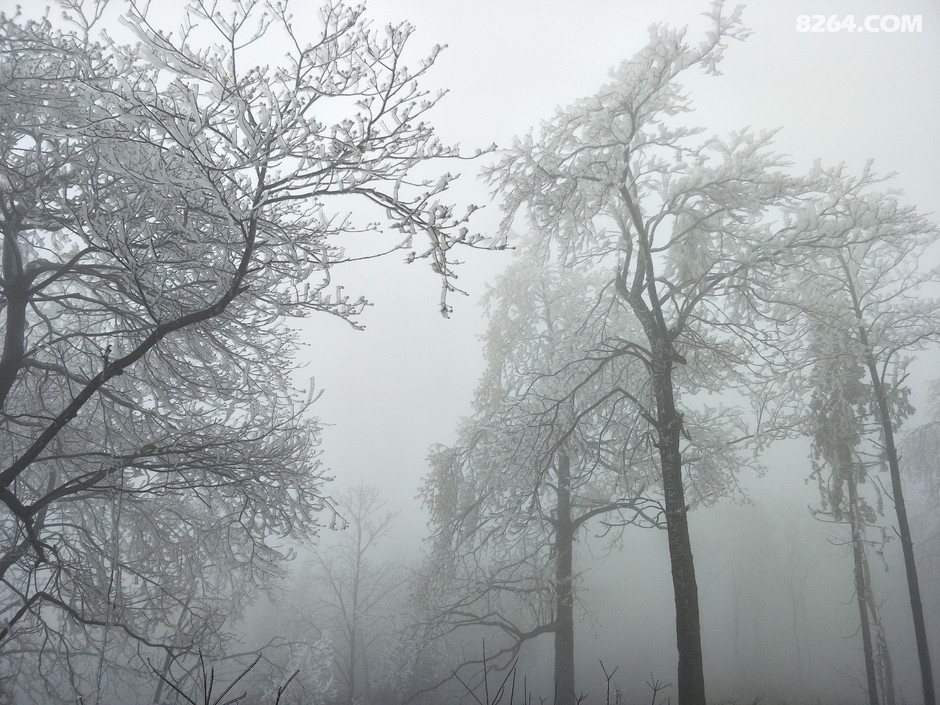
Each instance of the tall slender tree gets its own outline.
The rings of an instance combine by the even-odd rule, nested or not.
[[[786,160],[770,151],[772,134],[741,130],[723,138],[704,138],[700,129],[679,124],[678,118],[693,110],[680,79],[694,68],[714,75],[728,42],[745,38],[738,11],[729,14],[716,1],[705,40],[694,46],[686,43],[685,32],[654,26],[648,46],[612,72],[612,81],[590,97],[560,112],[535,134],[524,137],[487,174],[504,198],[507,231],[518,213],[525,213],[543,240],[543,252],[556,254],[567,267],[602,264],[611,271],[610,286],[638,322],[639,337],[624,341],[614,354],[633,357],[647,369],[651,398],[647,412],[658,457],[675,600],[678,661],[678,697],[681,705],[703,705],[706,699],[697,583],[687,516],[689,507],[682,442],[689,429],[689,408],[682,403],[683,391],[728,389],[749,365],[760,366],[777,354],[773,328],[763,324],[760,302],[771,295],[780,263],[820,237],[807,223],[785,215],[801,206],[801,200],[816,189],[820,179],[788,176]]]
[[[380,559],[383,540],[387,539],[396,515],[386,509],[377,489],[369,485],[361,484],[338,495],[337,508],[344,520],[345,527],[318,546],[310,566],[310,583],[318,587],[306,597],[313,601],[305,609],[311,610],[310,621],[317,630],[326,630],[333,634],[334,659],[336,678],[342,700],[347,705],[376,702],[372,690],[386,684],[380,683],[381,678],[391,680],[395,674],[377,672],[375,650],[378,642],[390,634],[389,624],[396,607],[396,592],[405,582],[404,573],[398,565]]]
[[[862,446],[865,438],[866,409],[870,401],[869,388],[864,382],[864,370],[857,358],[846,349],[846,337],[842,329],[817,325],[813,331],[810,354],[814,365],[810,381],[814,388],[810,405],[809,431],[813,446],[814,473],[819,484],[823,508],[815,516],[848,525],[854,568],[854,586],[863,646],[868,700],[871,705],[895,702],[892,665],[883,624],[880,617],[871,577],[867,528],[876,525],[882,499],[877,492],[874,506],[860,491],[860,487],[873,487],[870,475],[878,464],[878,455],[866,454]]]
[[[815,324],[837,330],[844,339],[841,355],[861,367],[870,405],[866,408],[867,442],[876,447],[879,459],[887,469],[897,533],[900,540],[919,662],[924,701],[933,705],[936,700],[925,617],[912,534],[905,499],[905,483],[896,435],[913,410],[910,403],[909,366],[917,353],[940,339],[940,318],[933,289],[940,278],[940,269],[930,264],[940,244],[937,228],[913,207],[900,204],[895,194],[881,190],[881,181],[869,164],[860,175],[849,175],[843,167],[828,170],[825,175],[830,182],[826,199],[817,204],[812,218],[818,231],[824,235],[814,257],[808,258],[791,271],[786,286],[794,292],[791,298]]]

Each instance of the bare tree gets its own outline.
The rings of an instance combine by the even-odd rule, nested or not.
[[[318,628],[331,633],[335,652],[334,664],[342,702],[346,704],[375,702],[372,691],[379,686],[385,687],[397,674],[378,671],[379,647],[392,648],[387,642],[393,632],[397,592],[406,580],[401,564],[381,559],[381,541],[389,536],[396,513],[387,511],[376,487],[361,484],[336,496],[337,508],[343,518],[345,527],[337,533],[324,537],[312,557],[310,582],[316,586],[310,619]]]
[[[417,166],[458,153],[438,143],[424,116],[437,100],[417,87],[438,51],[409,71],[404,58],[410,25],[371,28],[359,9],[327,4],[309,44],[295,27],[286,3],[249,2],[233,14],[196,0],[176,33],[159,29],[137,2],[116,3],[137,43],[114,45],[95,24],[112,6],[96,2],[87,17],[80,2],[63,2],[69,25],[2,16],[0,26],[0,229],[2,233],[0,424],[4,460],[0,469],[0,646],[3,675],[47,703],[51,692],[65,698],[100,696],[103,680],[88,662],[117,664],[133,677],[151,654],[158,662],[217,648],[224,623],[240,610],[249,592],[276,574],[286,554],[271,537],[313,535],[326,504],[318,455],[318,427],[308,410],[313,397],[295,391],[290,376],[295,346],[284,318],[325,312],[351,322],[366,303],[332,290],[333,268],[352,259],[341,249],[345,238],[385,226],[397,235],[372,256],[401,249],[429,261],[442,278],[442,312],[454,287],[449,251],[456,245],[478,243],[442,196],[453,177],[447,173],[427,182],[413,175]],[[252,66],[245,55],[258,41],[275,42],[286,54],[279,65]],[[359,223],[344,210],[358,199],[369,221]],[[196,44],[197,24],[215,33],[214,43]]]

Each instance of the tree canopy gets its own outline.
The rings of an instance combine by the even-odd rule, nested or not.
[[[102,663],[131,673],[192,654],[218,649],[222,625],[240,610],[247,592],[266,583],[289,553],[281,539],[313,535],[327,507],[317,421],[309,411],[315,395],[294,388],[295,341],[285,319],[327,313],[352,323],[366,303],[333,286],[333,269],[350,260],[343,244],[359,234],[381,230],[393,238],[369,257],[400,249],[430,263],[442,282],[441,312],[446,313],[454,275],[450,251],[454,246],[481,244],[452,206],[442,198],[454,176],[418,167],[459,153],[439,142],[425,116],[437,100],[417,86],[438,51],[409,70],[404,57],[410,25],[372,28],[360,8],[328,3],[315,30],[296,28],[286,3],[244,2],[233,13],[197,0],[174,33],[160,28],[140,3],[62,3],[66,20],[0,17],[0,206],[3,336],[0,378],[2,440],[0,558],[3,675],[42,701],[44,686],[61,697],[80,697],[109,686]],[[96,23],[115,9],[135,38],[127,45],[113,43]],[[278,64],[253,65],[250,55],[262,37],[285,52]]]

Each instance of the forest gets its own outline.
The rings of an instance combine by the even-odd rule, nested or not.
[[[867,142],[835,158],[804,127],[789,137],[787,122],[749,125],[762,86],[732,81],[772,45],[751,28],[751,9],[718,0],[687,0],[667,12],[645,2],[615,11],[631,21],[547,50],[561,63],[534,69],[538,36],[554,32],[523,12],[500,19],[489,2],[435,27],[442,10],[405,2],[308,5],[277,0],[57,0],[47,9],[0,6],[0,436],[0,704],[296,705],[842,703],[935,705],[940,652],[940,367],[940,233],[933,208],[939,179],[925,167],[916,180],[883,169],[878,145]],[[882,36],[837,36],[853,16],[831,15],[826,37],[811,37],[798,15],[754,8],[757,25],[784,17],[787,40],[814,60],[855,40],[887,73],[857,79],[886,92],[844,91],[887,112],[864,116],[882,132],[891,108],[913,121],[940,104],[929,11],[857,26],[883,29]],[[940,152],[936,138],[893,124],[882,148],[901,138],[922,167]],[[793,75],[801,103],[768,78],[769,94],[796,105],[795,118],[821,121],[805,76]],[[920,103],[890,100],[894,83],[901,92],[917,83]],[[598,20],[568,8],[571,33]],[[838,110],[834,132],[859,129]]]

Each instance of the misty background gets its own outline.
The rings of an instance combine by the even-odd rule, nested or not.
[[[352,296],[362,295],[372,303],[359,318],[363,332],[326,315],[298,322],[303,366],[295,380],[302,389],[312,380],[323,393],[313,408],[322,425],[322,458],[334,479],[327,489],[342,517],[350,512],[340,499],[362,484],[374,487],[385,511],[395,513],[369,562],[398,571],[386,598],[390,613],[405,596],[406,570],[419,563],[426,549],[427,516],[418,497],[431,444],[455,442],[458,420],[467,415],[484,365],[479,337],[488,325],[480,304],[486,289],[519,253],[470,251],[459,255],[458,285],[469,294],[452,296],[453,313],[446,319],[438,312],[439,281],[422,264],[406,265],[398,255],[336,268],[331,275]],[[743,17],[753,36],[728,48],[719,77],[683,77],[696,108],[687,121],[719,135],[740,127],[778,128],[776,150],[792,156],[794,172],[844,162],[857,172],[871,159],[878,174],[896,174],[890,185],[935,221],[940,210],[940,130],[940,12],[932,2],[818,1],[748,4]],[[759,457],[764,473],[742,468],[734,498],[691,512],[690,521],[701,602],[706,675],[710,692],[740,703],[765,695],[767,702],[861,702],[864,688],[857,609],[853,600],[852,557],[844,529],[812,518],[820,496],[811,472],[808,440],[778,442]],[[693,41],[704,32],[707,3],[594,0],[588,2],[369,0],[366,13],[376,25],[407,20],[417,27],[407,58],[418,62],[437,44],[448,45],[421,86],[449,92],[428,116],[444,144],[459,144],[464,152],[505,146],[605,83],[609,70],[646,44],[649,24],[687,25]],[[631,702],[649,701],[648,679],[675,682],[674,610],[665,531],[630,528],[613,544],[596,529],[575,551],[575,571],[583,571],[583,586],[575,613],[579,683],[593,702],[604,702],[602,660]],[[873,577],[888,630],[900,702],[917,702],[919,680],[900,552],[888,512],[881,520],[889,537],[882,556],[872,558]],[[326,554],[344,540],[344,530],[323,529],[315,546],[300,546],[282,591],[260,603],[244,621],[245,643],[269,638],[299,611],[316,623],[315,552]],[[940,521],[936,508],[912,491],[909,500],[935,670],[940,671]],[[887,14],[923,16],[922,33],[799,33],[798,14]],[[446,166],[463,174],[452,190],[451,201],[481,205],[471,229],[491,236],[502,214],[478,174],[494,154]],[[919,413],[904,424],[907,431],[926,421],[932,402],[926,382],[940,377],[940,356],[933,350],[916,361],[913,403]],[[550,692],[552,645],[548,635],[522,648],[519,667],[542,692]],[[155,10],[173,26],[173,2]],[[297,3],[293,11],[301,18],[315,10]],[[13,13],[15,2],[0,0],[0,10]],[[471,636],[467,649],[479,649],[478,635]]]

